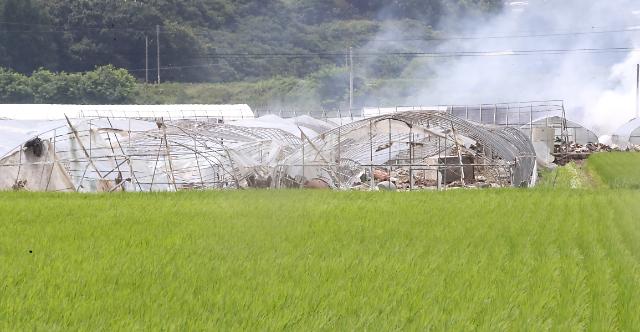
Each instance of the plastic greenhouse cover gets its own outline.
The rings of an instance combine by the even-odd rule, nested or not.
[[[253,119],[240,120],[232,122],[231,125],[255,128],[266,128],[279,129],[289,133],[297,137],[301,137],[301,130],[307,137],[311,138],[315,137],[321,133],[316,131],[323,126],[330,130],[331,124],[317,120],[323,124],[312,122],[304,116],[302,119],[294,118],[284,119],[274,115],[267,115]]]
[[[66,120],[50,121],[37,121],[15,120],[0,120],[0,158],[15,148],[34,138],[40,134],[67,125]]]
[[[173,119],[199,117],[216,117],[232,119],[246,119],[255,117],[250,107],[246,104],[228,105],[72,105],[50,104],[0,104],[0,118],[20,120],[62,120],[66,116],[70,118],[101,117],[137,118],[144,117],[163,117]]]

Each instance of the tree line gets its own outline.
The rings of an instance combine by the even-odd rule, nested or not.
[[[54,73],[47,69],[38,69],[28,76],[9,69],[0,68],[0,100],[4,103],[41,103],[64,104],[120,104],[132,102],[137,80],[125,70],[116,68],[110,65],[98,67],[91,71],[75,73]]]
[[[345,60],[341,54],[350,46],[363,46],[384,28],[386,21],[396,21],[408,26],[417,37],[430,37],[443,17],[479,16],[500,10],[502,0],[229,0],[182,1],[178,0],[0,0],[0,65],[25,75],[43,67],[52,72],[78,72],[91,71],[94,67],[109,64],[126,69],[140,81],[145,79],[147,44],[152,78],[156,76],[156,47],[160,45],[162,77],[168,81],[183,82],[213,82],[252,81],[277,76],[305,77],[323,68],[343,64]],[[385,60],[378,65],[381,75],[393,69],[398,63]],[[287,54],[310,54],[303,57],[294,57]],[[156,35],[156,26],[160,27],[159,39]]]

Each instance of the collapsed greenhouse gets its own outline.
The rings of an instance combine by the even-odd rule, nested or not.
[[[537,101],[466,105],[442,105],[425,107],[405,106],[386,108],[371,107],[363,109],[363,116],[368,117],[384,114],[394,114],[407,111],[434,111],[443,112],[468,121],[496,128],[501,127],[512,127],[517,128],[532,141],[537,157],[537,162],[543,167],[553,167],[554,163],[566,162],[572,156],[568,156],[575,147],[598,143],[598,137],[590,130],[577,122],[568,120],[566,114],[563,100],[545,100]]]
[[[612,137],[612,142],[617,145],[623,148],[626,148],[630,146],[636,146],[640,145],[640,118],[635,118],[630,121],[621,127],[616,131]]]
[[[277,166],[274,179],[276,187],[294,187],[308,185],[311,180],[320,181],[330,187],[341,189],[359,188],[368,190],[376,187],[406,189],[451,186],[484,185],[488,182],[501,186],[528,186],[535,183],[535,152],[529,140],[518,130],[511,128],[490,129],[438,111],[407,111],[399,113],[378,116],[340,126],[313,139],[305,139],[301,146]]]
[[[536,171],[535,152],[530,140],[520,131],[509,127],[489,128],[440,111],[407,111],[358,120],[341,126],[306,116],[284,119],[272,115],[263,117],[220,121],[220,117],[130,117],[106,116],[78,117],[55,120],[0,120],[0,190],[103,192],[126,191],[172,191],[200,189],[287,188],[320,188],[369,190],[387,189],[438,189],[456,187],[481,187],[530,186],[535,184]]]

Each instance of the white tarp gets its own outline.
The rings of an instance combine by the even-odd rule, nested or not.
[[[61,135],[68,132],[68,124],[66,120],[0,120],[0,157],[4,156],[12,150],[30,140],[39,136],[53,136],[55,129],[60,128],[60,132],[56,135]],[[150,122],[131,119],[95,119],[90,121],[94,125],[103,128],[113,128],[128,131],[138,131],[149,130],[155,128],[155,124]],[[72,120],[72,125],[83,121]]]
[[[283,124],[296,129],[298,136],[270,128],[254,128],[189,119],[183,122],[116,118],[84,118],[47,121],[43,120],[0,120],[0,191],[18,188],[35,191],[65,191],[98,192],[123,190],[128,191],[170,191],[188,188],[220,188],[249,186],[251,181],[268,185],[272,168],[300,143],[299,130],[295,122],[281,120]],[[303,119],[306,125],[317,129],[328,125],[312,119]],[[269,127],[260,122],[260,127]]]
[[[66,120],[48,121],[44,121],[30,120],[26,121],[20,120],[0,120],[0,158],[15,148],[39,135],[67,125]]]
[[[612,143],[624,148],[628,147],[630,143],[636,145],[640,144],[640,118],[635,118],[630,121],[618,129],[611,138],[612,139]]]
[[[229,105],[145,105],[71,105],[49,104],[0,104],[0,119],[29,120],[60,120],[65,119],[65,115],[70,118],[107,117],[116,118],[149,118],[162,117],[168,119],[199,118],[217,118],[230,121],[241,119],[250,119],[255,117],[249,106],[245,104]]]
[[[309,116],[305,115],[293,118],[284,119],[274,115],[266,115],[258,118],[243,120],[239,120],[232,123],[233,125],[252,128],[267,128],[283,130],[297,137],[301,137],[301,130],[309,139],[313,138],[322,133],[336,127],[334,124],[315,119]]]
[[[592,131],[576,122],[564,119],[560,116],[553,116],[547,117],[543,116],[535,119],[531,122],[520,127],[520,129],[529,137],[531,134],[530,128],[540,128],[538,127],[552,128],[555,130],[554,137],[562,137],[563,134],[562,129],[565,124],[567,129],[566,133],[569,137],[570,142],[573,142],[578,144],[585,145],[588,143],[596,143],[599,141],[597,135]]]

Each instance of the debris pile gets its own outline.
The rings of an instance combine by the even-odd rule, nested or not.
[[[388,191],[393,191],[398,190],[402,191],[417,190],[434,190],[445,187],[450,188],[498,188],[507,185],[507,180],[504,175],[497,174],[489,168],[480,166],[470,166],[465,163],[463,167],[472,169],[471,171],[465,170],[464,177],[461,177],[459,166],[442,164],[430,167],[426,169],[422,168],[410,170],[408,167],[402,167],[394,168],[390,171],[383,168],[374,168],[373,173],[374,186],[377,190]],[[362,175],[359,182],[354,183],[351,189],[358,190],[371,190],[371,179],[368,172]],[[447,176],[451,176],[445,181],[445,171]],[[471,159],[468,163],[474,163]]]
[[[566,144],[564,142],[557,140],[554,145],[554,151],[553,156],[556,157],[555,163],[559,165],[564,165],[572,160],[580,160],[587,159],[592,153],[609,152],[624,151],[628,152],[631,151],[640,152],[640,145],[635,145],[631,144],[625,148],[623,148],[615,144],[611,145],[600,143],[588,143],[584,145],[573,142]]]
[[[556,142],[554,146],[554,153],[559,154],[565,153],[574,154],[589,154],[599,152],[604,152],[621,151],[619,147],[614,145],[612,146],[600,143],[588,143],[585,145],[578,144],[574,142],[568,144],[564,144],[560,142]]]

